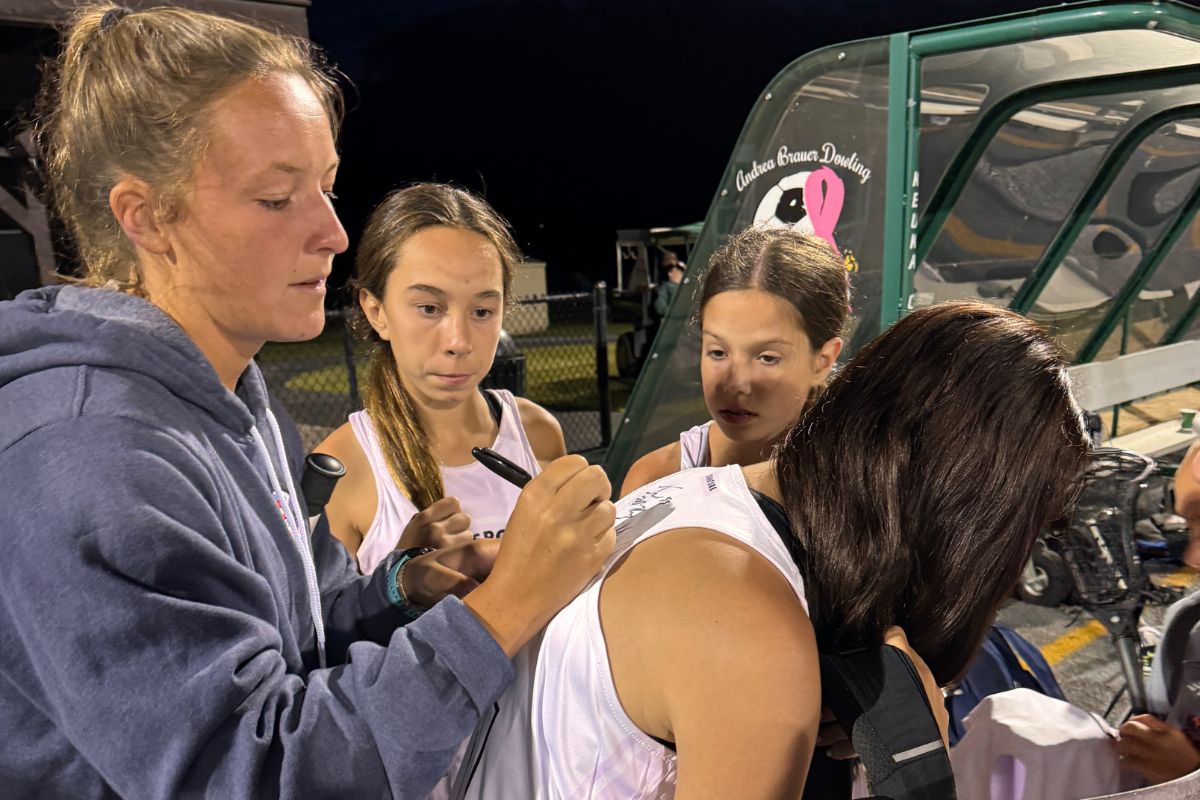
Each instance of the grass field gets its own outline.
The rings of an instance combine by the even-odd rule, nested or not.
[[[327,325],[321,335],[309,341],[292,343],[267,343],[256,357],[260,365],[276,364],[299,360],[341,358],[344,351],[343,332],[340,325]]]
[[[586,411],[599,409],[599,401],[596,395],[595,349],[590,340],[593,330],[590,323],[556,324],[535,335],[513,338],[526,360],[526,397],[552,410],[569,411]],[[287,380],[288,390],[340,394],[349,393],[349,376],[342,363],[344,345],[341,328],[331,328],[312,341],[293,344],[268,344],[258,356],[262,365],[277,365],[292,361],[338,361],[334,364],[301,371]],[[616,378],[615,342],[608,343],[608,369],[613,410],[623,410],[633,382]],[[610,339],[633,328],[629,324],[620,323],[610,326]],[[361,380],[363,363],[360,351],[359,374]],[[574,340],[569,343],[555,343],[561,339]]]

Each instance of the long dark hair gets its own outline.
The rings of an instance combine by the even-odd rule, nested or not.
[[[1087,438],[1058,349],[1040,326],[1014,313],[985,304],[955,302],[915,310],[858,353],[831,382],[820,399],[788,434],[774,459],[782,500],[798,539],[799,559],[815,628],[822,645],[880,642],[888,626],[901,625],[942,686],[960,676],[977,650],[997,609],[1012,589],[1043,525],[1066,514],[1076,494],[1087,454]]]

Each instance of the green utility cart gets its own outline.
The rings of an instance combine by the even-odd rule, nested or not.
[[[605,460],[617,486],[633,460],[707,417],[699,385],[698,338],[688,327],[692,291],[710,254],[727,236],[752,224],[800,225],[834,241],[853,277],[853,317],[847,340],[850,354],[915,307],[966,297],[1013,308],[1047,325],[1080,366],[1102,361],[1124,365],[1119,372],[1088,372],[1088,407],[1128,396],[1130,376],[1147,370],[1146,394],[1164,389],[1174,365],[1200,364],[1200,224],[1200,11],[1175,2],[1100,3],[1090,2],[850,43],[807,54],[786,67],[761,94],[744,126],[690,257],[687,283],[658,332]],[[1183,370],[1175,386],[1200,380]]]

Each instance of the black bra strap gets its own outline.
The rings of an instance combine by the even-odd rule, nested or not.
[[[501,400],[491,391],[481,388],[481,391],[488,405],[490,413],[497,425],[500,425],[503,413],[503,405]]]

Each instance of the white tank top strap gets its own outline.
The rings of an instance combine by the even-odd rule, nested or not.
[[[372,468],[379,500],[373,520],[356,554],[361,572],[369,573],[394,549],[406,525],[419,510],[392,477],[371,420],[364,410],[350,414],[350,424]],[[457,498],[463,510],[471,519],[471,531],[479,538],[500,538],[520,494],[517,488],[476,462],[456,466],[441,466],[445,495]],[[540,472],[538,461],[522,425],[515,397],[506,390],[488,390],[500,404],[501,411],[497,434],[491,448],[521,466],[533,476]]]
[[[408,522],[419,510],[392,477],[377,434],[366,410],[350,413],[349,420],[352,429],[372,469],[378,498],[374,517],[356,554],[361,572],[369,573],[391,552]]]
[[[709,434],[712,423],[711,421],[680,432],[680,471],[709,465]]]
[[[511,391],[500,389],[490,389],[486,391],[501,402],[503,412],[501,417],[497,439],[497,446],[512,445],[512,452],[519,452],[522,456],[521,460],[513,459],[533,475],[540,473],[540,465],[521,421],[520,413],[516,398]]]

